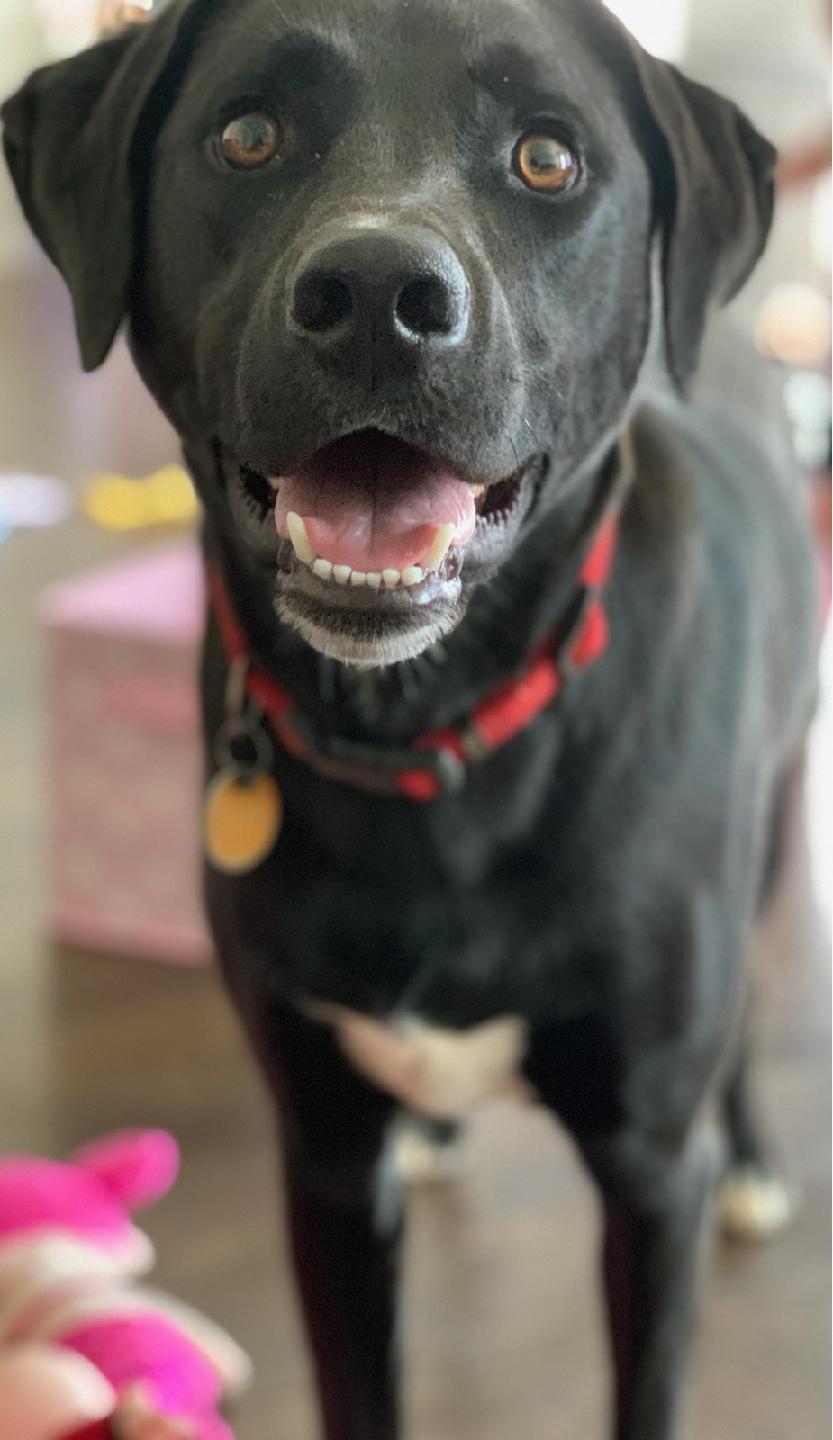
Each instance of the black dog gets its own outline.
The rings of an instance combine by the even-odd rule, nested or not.
[[[763,1161],[746,1100],[742,1047],[745,941],[774,874],[781,797],[811,711],[816,669],[812,568],[786,451],[761,440],[775,410],[750,356],[732,363],[755,402],[746,429],[709,364],[712,397],[692,387],[710,307],[733,296],[760,257],[771,219],[773,152],[735,108],[640,50],[597,0],[333,0],[177,0],[156,21],[37,74],[5,108],[7,154],[28,218],[73,291],[85,366],[100,364],[126,314],[140,372],[181,434],[205,507],[205,546],[215,600],[204,665],[209,794],[207,901],[223,965],[280,1109],[295,1262],[319,1376],[327,1440],[392,1440],[401,1433],[396,1321],[402,1214],[385,1144],[402,1106],[444,1117],[519,1080],[568,1127],[602,1193],[618,1440],[668,1440],[677,1433],[702,1225],[718,1162],[708,1120],[711,1097],[724,1088],[733,1160],[761,1174]]]

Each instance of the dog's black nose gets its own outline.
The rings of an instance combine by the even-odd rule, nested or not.
[[[402,351],[446,348],[460,344],[469,330],[471,295],[466,274],[455,252],[441,237],[418,229],[379,230],[360,228],[343,234],[307,255],[290,283],[289,303],[291,327],[335,359],[348,363],[376,352],[381,359]]]

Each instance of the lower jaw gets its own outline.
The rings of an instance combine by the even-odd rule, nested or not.
[[[413,605],[410,614],[400,614],[394,620],[389,610],[383,613],[369,609],[330,609],[310,601],[297,591],[279,590],[277,606],[280,618],[289,625],[318,653],[346,665],[361,669],[377,669],[414,659],[452,633],[466,613],[461,605],[448,602],[424,607]]]

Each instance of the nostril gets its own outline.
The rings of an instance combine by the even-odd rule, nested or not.
[[[460,306],[453,291],[439,277],[423,277],[407,283],[399,294],[396,306],[397,320],[404,329],[417,336],[448,335],[459,326],[460,318]]]
[[[319,272],[313,272],[301,278],[296,287],[293,305],[293,318],[298,326],[308,331],[319,332],[335,329],[349,319],[353,310],[353,298],[350,286],[343,280],[335,275]]]

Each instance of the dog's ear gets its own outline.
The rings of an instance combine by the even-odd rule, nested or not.
[[[178,84],[198,5],[178,0],[147,26],[133,27],[69,60],[41,69],[2,108],[6,159],[23,208],[32,229],[66,281],[73,299],[82,358],[86,370],[94,370],[105,360],[130,305],[138,211],[137,196],[153,142],[152,129],[164,113],[172,88]]]
[[[776,152],[734,104],[635,46],[641,89],[656,133],[652,168],[657,219],[663,230],[666,321],[666,353],[670,372],[677,385],[683,387],[696,368],[710,305],[724,305],[737,294],[756,266],[766,246],[773,218]]]
[[[726,304],[742,288],[764,251],[773,219],[776,152],[733,103],[683,75],[677,68],[648,54],[606,10],[598,37],[625,88],[638,134],[650,166],[654,197],[655,220],[663,242],[667,364],[677,386],[684,387],[696,368],[710,306]]]

